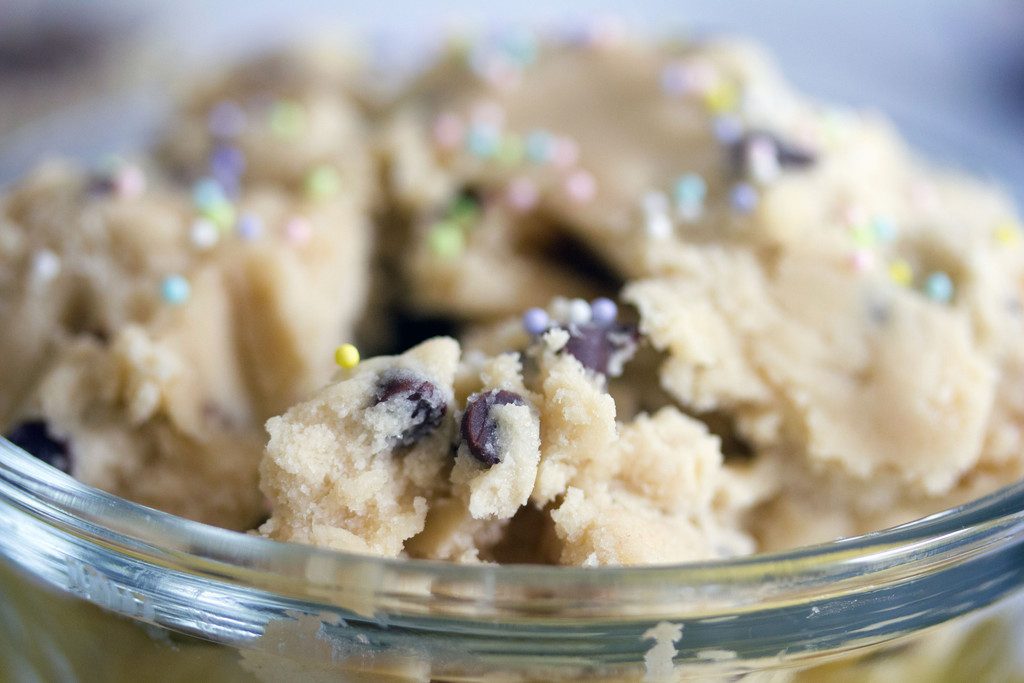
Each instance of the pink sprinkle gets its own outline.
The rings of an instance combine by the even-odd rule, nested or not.
[[[853,269],[858,272],[864,272],[872,269],[875,264],[875,257],[872,252],[864,250],[858,250],[853,253],[850,258],[850,264]]]
[[[847,225],[853,227],[861,226],[867,222],[868,218],[867,212],[862,205],[858,205],[854,204],[846,207],[843,213],[844,220]]]
[[[518,178],[510,182],[507,189],[506,199],[511,207],[520,212],[526,212],[532,209],[536,204],[538,200],[538,191],[534,183],[530,180],[526,178]]]
[[[117,193],[120,197],[127,198],[134,198],[143,194],[146,187],[146,179],[142,170],[138,167],[134,165],[126,165],[117,172],[115,183]]]
[[[285,226],[285,236],[288,241],[295,245],[303,245],[309,242],[312,235],[312,229],[310,224],[305,218],[299,217],[294,217],[289,220]]]
[[[596,183],[594,177],[588,172],[583,170],[579,170],[574,172],[566,178],[564,186],[567,194],[572,201],[582,204],[591,201],[596,194]]]
[[[457,148],[461,145],[464,132],[464,127],[462,122],[458,117],[451,113],[446,112],[439,115],[435,122],[433,132],[434,139],[437,145],[443,149],[449,150]]]
[[[695,60],[686,64],[684,68],[684,80],[687,90],[698,93],[706,93],[713,89],[719,82],[719,75],[715,66],[708,62],[701,60]]]
[[[570,168],[576,164],[579,158],[579,149],[578,145],[574,140],[564,137],[554,139],[552,151],[552,162],[557,168],[564,169]]]
[[[510,91],[520,84],[522,77],[521,70],[504,60],[495,59],[490,61],[485,67],[483,75],[488,84],[492,87],[500,91]]]

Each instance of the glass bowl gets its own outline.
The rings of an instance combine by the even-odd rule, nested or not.
[[[1024,482],[976,502],[889,530],[787,553],[689,565],[636,568],[573,568],[450,564],[360,556],[277,542],[203,525],[140,506],[83,485],[0,439],[0,551],[5,600],[0,610],[0,655],[16,680],[119,680],[151,672],[153,680],[293,680],[301,676],[315,680],[459,680],[661,679],[736,680],[735,676],[810,676],[820,666],[829,681],[904,666],[932,667],[961,681],[967,661],[974,681],[1024,680],[1024,668],[1013,670],[1011,625],[992,627],[990,605],[1012,605],[1009,596],[1024,584]],[[981,627],[981,645],[947,661]],[[917,669],[912,680],[940,680]]]

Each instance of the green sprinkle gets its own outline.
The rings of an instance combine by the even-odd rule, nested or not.
[[[283,138],[294,138],[301,134],[306,124],[306,112],[300,103],[288,100],[280,100],[273,103],[269,113],[269,126],[274,134]]]
[[[201,209],[201,213],[222,231],[227,231],[233,228],[236,218],[236,213],[234,207],[228,202],[217,202]]]
[[[341,178],[339,173],[334,167],[327,165],[322,165],[313,169],[307,176],[305,180],[305,190],[308,197],[315,199],[322,199],[331,197],[339,193],[341,186]]]
[[[517,166],[525,159],[525,145],[521,137],[515,134],[511,134],[504,137],[500,145],[497,156],[499,162],[506,166]]]
[[[858,245],[864,247],[869,247],[874,245],[876,241],[876,234],[873,228],[868,225],[860,225],[853,229],[852,233],[853,241]]]
[[[448,217],[454,224],[461,228],[467,228],[472,227],[477,220],[479,215],[479,207],[476,201],[469,197],[463,196],[456,199],[449,208]]]
[[[465,241],[461,228],[457,225],[447,221],[436,224],[432,229],[429,235],[429,246],[435,254],[444,259],[450,259],[459,256],[464,249]]]

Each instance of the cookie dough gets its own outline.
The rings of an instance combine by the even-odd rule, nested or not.
[[[355,62],[277,57],[238,68],[191,94],[145,171],[129,163],[97,175],[51,166],[10,191],[0,206],[0,310],[16,334],[0,334],[0,412],[9,437],[85,481],[172,512],[234,528],[253,528],[268,504],[262,535],[354,552],[466,562],[524,562],[581,565],[646,564],[720,558],[825,541],[901,523],[977,497],[1024,476],[1024,252],[1017,213],[997,188],[922,164],[881,116],[824,106],[794,93],[758,49],[733,41],[559,43],[513,32],[444,54],[386,107],[368,106]],[[362,337],[368,361],[348,347],[331,370],[332,348]]]

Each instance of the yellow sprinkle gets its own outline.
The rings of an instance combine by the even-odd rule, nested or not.
[[[711,112],[715,114],[722,114],[730,112],[736,109],[739,101],[739,92],[734,84],[727,82],[722,82],[704,93],[704,103]]]
[[[888,273],[891,280],[895,283],[901,286],[909,286],[913,280],[913,271],[911,265],[903,259],[896,259],[889,264]]]
[[[994,230],[993,235],[996,241],[1004,245],[1014,245],[1020,240],[1021,234],[1021,230],[1009,219],[998,224]]]
[[[360,355],[358,349],[352,344],[346,343],[337,347],[334,355],[336,364],[345,369],[350,369],[356,367],[360,361]]]

